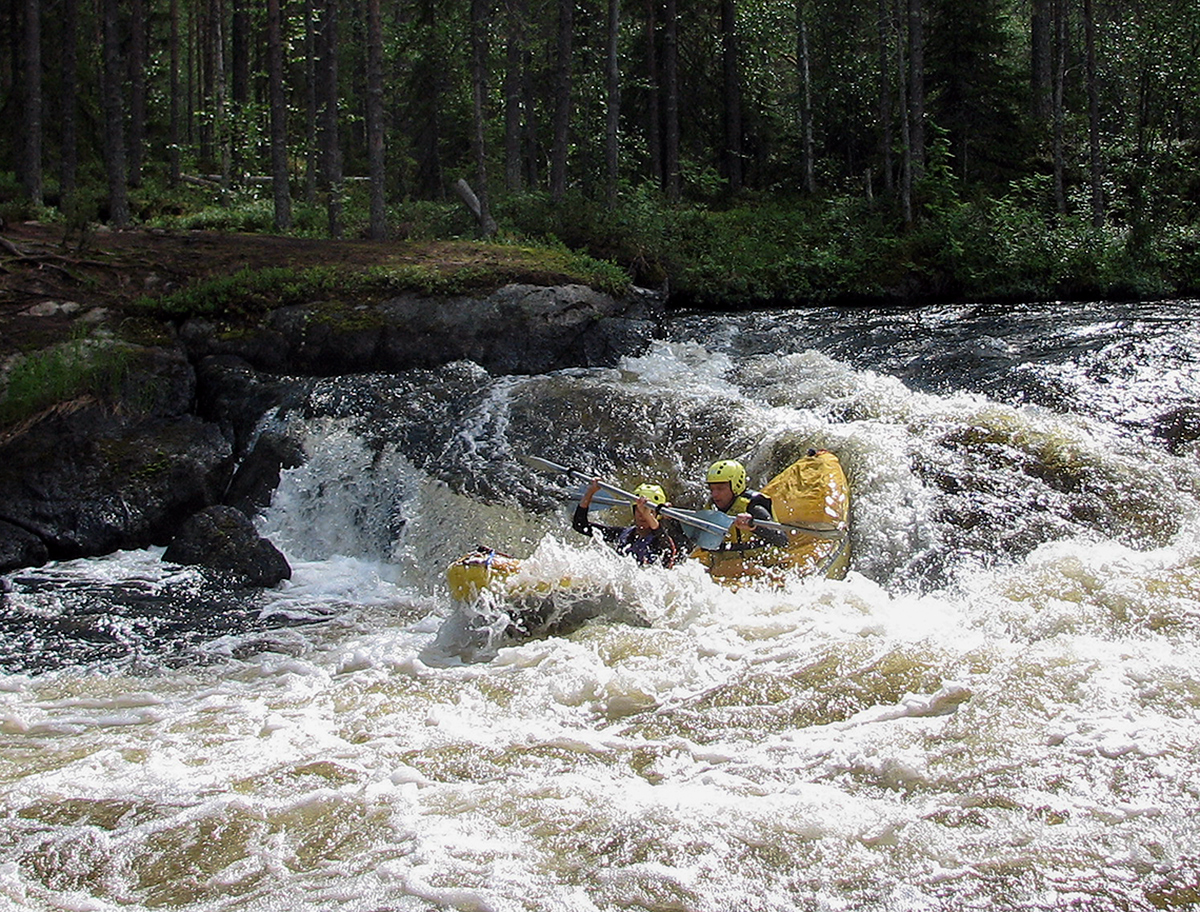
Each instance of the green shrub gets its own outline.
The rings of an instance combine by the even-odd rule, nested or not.
[[[120,345],[99,343],[78,334],[67,343],[20,357],[4,376],[0,390],[0,425],[9,425],[22,421],[53,405],[87,395],[111,401],[116,399],[130,362],[129,349]]]
[[[360,288],[367,281],[363,273],[329,266],[301,269],[289,267],[247,268],[231,275],[214,277],[159,297],[143,297],[134,302],[135,309],[171,318],[198,316],[246,316],[262,313],[277,307],[310,302],[331,296],[343,296]]]

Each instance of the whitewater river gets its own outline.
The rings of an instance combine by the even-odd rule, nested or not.
[[[696,912],[795,910],[1161,910],[1200,905],[1200,303],[789,312],[674,316],[665,339],[614,369],[493,378],[475,366],[317,382],[304,409],[264,417],[264,426],[301,440],[309,461],[286,474],[259,526],[292,561],[294,578],[268,593],[229,594],[190,570],[162,565],[155,549],[13,573],[0,617],[0,909],[338,912],[670,910]],[[569,483],[525,468],[518,457],[532,453],[632,484],[653,477],[682,505],[701,506],[703,468],[716,457],[742,457],[757,485],[812,445],[838,453],[852,486],[852,568],[845,581],[799,580],[775,590],[719,588],[695,565],[644,571],[569,530]],[[599,617],[530,638],[512,635],[514,605],[492,600],[456,607],[444,588],[445,565],[482,542],[526,558],[521,574],[533,585],[571,575]]]

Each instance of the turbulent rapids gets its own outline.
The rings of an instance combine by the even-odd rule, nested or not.
[[[689,910],[1157,910],[1200,904],[1200,322],[1195,303],[676,315],[666,338],[615,368],[496,378],[475,365],[321,380],[302,409],[263,416],[263,427],[298,440],[308,459],[285,475],[258,529],[288,555],[294,577],[273,591],[234,594],[148,550],[13,573],[0,610],[0,908],[44,910]],[[533,452],[628,484],[654,477],[680,506],[704,505],[704,468],[718,456],[742,459],[756,487],[812,447],[837,454],[851,487],[850,564],[846,579],[793,578],[780,587],[721,587],[696,563],[644,568],[571,530],[572,485],[528,470],[519,457]],[[530,588],[571,577],[570,599],[541,595],[535,624],[526,605],[488,593],[467,604],[449,598],[445,567],[483,542],[512,551]]]

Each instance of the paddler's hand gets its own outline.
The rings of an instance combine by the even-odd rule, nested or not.
[[[584,492],[579,505],[585,509],[589,508],[593,497],[601,488],[600,479],[593,479]]]
[[[747,531],[752,531],[754,528],[754,522],[752,516],[748,513],[744,512],[737,514],[734,523],[734,527]]]
[[[655,530],[659,528],[660,523],[656,512],[654,508],[645,497],[640,497],[634,504],[634,508],[635,524],[651,530]]]

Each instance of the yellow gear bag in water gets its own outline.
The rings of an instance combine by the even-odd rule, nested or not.
[[[829,451],[819,450],[802,457],[772,479],[763,487],[762,492],[771,498],[775,518],[780,523],[822,530],[847,530],[850,502],[849,489],[844,472],[837,457]],[[843,578],[848,565],[849,552],[848,539],[832,540],[809,538],[801,534],[792,536],[791,543],[773,563],[803,574],[819,574],[832,578]]]

